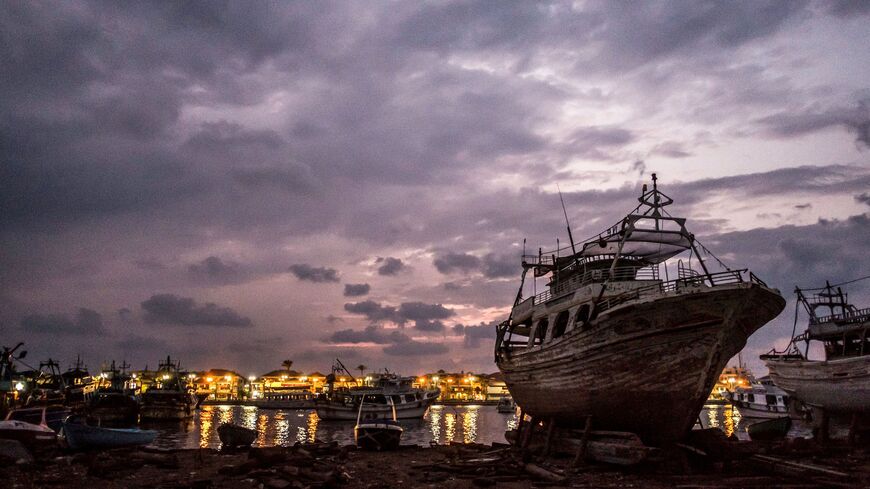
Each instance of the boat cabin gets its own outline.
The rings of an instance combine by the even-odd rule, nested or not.
[[[828,282],[825,287],[810,295],[804,294],[805,290],[795,289],[798,299],[808,313],[810,318],[808,329],[805,333],[794,339],[808,342],[814,340],[823,342],[826,360],[864,356],[870,353],[870,308],[859,309],[848,302],[848,296],[838,286],[835,290]]]

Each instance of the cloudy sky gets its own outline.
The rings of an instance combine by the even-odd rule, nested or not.
[[[248,375],[276,368],[287,358],[301,369],[327,371],[332,358],[414,374],[437,368],[492,371],[492,323],[505,317],[515,294],[523,239],[531,250],[567,241],[556,185],[561,187],[576,238],[594,235],[634,207],[640,187],[654,171],[699,240],[734,268],[748,267],[791,300],[782,315],[751,338],[745,357],[757,368],[757,354],[784,342],[793,327],[793,288],[870,275],[870,7],[867,1],[700,2],[288,2],[7,2],[0,5],[0,343],[26,342],[33,362],[53,356],[66,366],[80,353],[92,368],[110,359],[152,366],[169,352],[191,368],[228,367]],[[856,302],[870,303],[870,285],[858,283],[849,289]]]

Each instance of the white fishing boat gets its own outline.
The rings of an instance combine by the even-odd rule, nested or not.
[[[793,397],[812,407],[835,413],[858,413],[870,411],[870,308],[859,309],[848,302],[848,298],[841,288],[828,285],[818,289],[796,289],[798,304],[803,306],[809,317],[809,324],[805,332],[795,337],[785,352],[772,352],[761,356],[770,371],[770,375],[775,384]],[[821,342],[824,348],[824,359],[808,359],[810,342]],[[806,345],[802,353],[797,346],[802,342]]]
[[[789,397],[787,393],[775,385],[770,378],[766,377],[758,380],[752,380],[749,386],[735,388],[733,392],[728,393],[731,404],[737,408],[742,417],[751,418],[765,418],[769,419],[785,417],[789,416]]]
[[[679,440],[689,433],[722,369],[746,344],[747,337],[780,313],[786,303],[779,293],[747,270],[732,270],[716,259],[724,271],[710,272],[711,260],[704,260],[699,251],[712,256],[685,227],[686,219],[672,216],[664,209],[674,201],[658,190],[654,174],[652,190],[643,189],[638,206],[613,226],[583,242],[575,244],[569,228],[570,247],[523,257],[521,284],[508,319],[498,326],[495,350],[496,362],[512,395],[526,415],[569,425],[589,414],[593,417],[595,429],[634,432],[648,445],[658,446]],[[536,277],[549,276],[547,291],[524,298],[523,282],[529,269]],[[686,252],[699,269],[677,261],[677,276],[669,281],[666,261]]]
[[[367,419],[391,419],[394,409],[397,419],[421,419],[440,394],[440,389],[422,389],[412,387],[414,377],[403,377],[388,373],[370,376],[358,386],[337,386],[335,371],[327,377],[327,384],[325,392],[315,400],[315,410],[320,420],[338,420],[351,421],[356,419],[364,398],[366,400],[363,412]],[[356,379],[342,366],[340,370],[344,371],[346,376],[356,383]]]

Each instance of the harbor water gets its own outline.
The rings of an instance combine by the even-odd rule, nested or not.
[[[320,420],[313,410],[262,409],[248,406],[211,405],[202,407],[190,421],[179,423],[153,423],[142,426],[160,432],[153,445],[164,448],[221,448],[216,428],[221,424],[229,422],[255,429],[260,433],[254,446],[289,446],[298,442],[335,441],[342,445],[353,443],[353,422]],[[404,431],[402,443],[426,446],[433,444],[462,443],[505,443],[504,432],[517,426],[518,415],[498,413],[494,406],[467,405],[463,406],[444,406],[436,405],[429,410],[421,421],[401,420]],[[700,427],[722,429],[729,437],[733,432],[739,439],[748,440],[746,426],[758,420],[747,418],[730,406],[706,406],[699,417]],[[789,436],[811,437],[810,426],[795,420]]]

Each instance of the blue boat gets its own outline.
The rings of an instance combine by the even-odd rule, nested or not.
[[[152,430],[109,428],[88,425],[82,416],[70,416],[63,424],[61,435],[69,448],[80,450],[100,448],[112,448],[128,446],[144,445],[152,442],[159,432]]]

